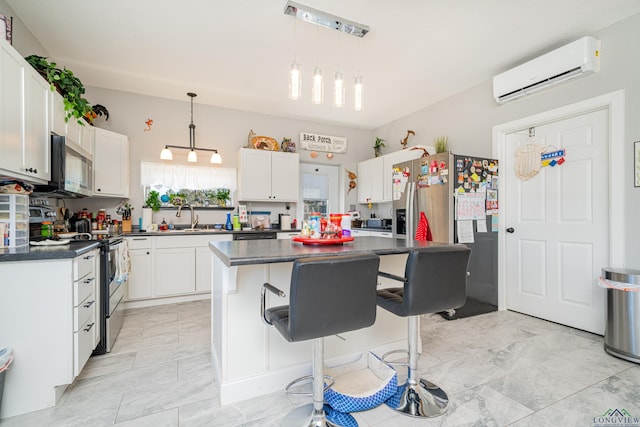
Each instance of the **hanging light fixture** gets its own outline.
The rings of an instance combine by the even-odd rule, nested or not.
[[[195,145],[195,125],[193,122],[193,98],[197,96],[195,93],[190,92],[186,94],[191,98],[191,120],[189,126],[189,146],[166,145],[160,154],[160,160],[173,160],[173,156],[170,148],[183,149],[190,150],[187,159],[188,162],[193,163],[197,162],[197,155],[196,151],[205,151],[213,153],[210,158],[210,163],[217,164],[223,163],[220,155],[216,149],[196,148]]]
[[[312,92],[312,104],[322,104],[324,100],[324,86],[322,72],[320,67],[317,64],[314,70]]]
[[[290,72],[289,87],[289,98],[292,100],[298,100],[301,95],[301,78],[300,73],[301,71],[300,64],[297,63],[294,56],[294,60],[291,66]]]
[[[356,111],[361,111],[362,109],[362,103],[363,89],[362,76],[358,75],[357,75],[355,79],[355,83],[354,87],[355,95],[354,107]]]
[[[337,71],[335,75],[334,86],[334,107],[339,108],[343,108],[345,101],[345,88],[343,79],[341,71]]]

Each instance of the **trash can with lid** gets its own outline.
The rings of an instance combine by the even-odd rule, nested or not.
[[[603,268],[601,281],[607,289],[607,310],[606,327],[604,339],[604,350],[610,354],[640,364],[640,270],[616,268]]]

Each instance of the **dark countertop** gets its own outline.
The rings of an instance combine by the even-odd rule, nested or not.
[[[92,249],[99,247],[101,242],[97,240],[86,240],[84,241],[73,241],[66,245],[52,246],[27,246],[9,249],[0,249],[0,262],[26,261],[59,259],[74,258]]]
[[[300,232],[299,229],[286,230],[274,229],[267,229],[259,230],[255,229],[249,230],[242,230],[230,231],[223,229],[199,229],[195,231],[184,231],[180,230],[168,231],[161,231],[153,232],[137,231],[129,232],[124,234],[125,237],[132,236],[173,236],[196,235],[202,235],[204,234],[209,235],[232,234],[245,234],[268,233],[274,232],[277,233],[283,233]]]
[[[307,245],[289,240],[264,240],[242,241],[209,242],[209,246],[212,252],[221,259],[226,266],[233,266],[289,262],[299,258],[345,254],[350,253],[354,254],[372,252],[381,255],[399,254],[406,253],[413,247],[447,247],[452,245],[445,243],[412,241],[408,243],[403,239],[392,239],[381,237],[366,236],[368,237],[356,237],[352,242],[348,242],[341,245]]]

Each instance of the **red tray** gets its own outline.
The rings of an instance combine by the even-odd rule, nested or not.
[[[337,239],[327,239],[307,238],[299,236],[294,236],[292,239],[293,241],[300,242],[306,245],[338,245],[355,240],[353,236],[344,237]]]

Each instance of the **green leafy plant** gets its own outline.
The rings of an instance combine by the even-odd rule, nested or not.
[[[385,142],[385,140],[377,136],[373,146],[375,156],[378,157],[381,153],[381,149],[385,147],[384,140]]]
[[[224,207],[230,199],[230,190],[225,188],[221,188],[217,190],[216,195],[216,201],[217,199],[219,205]]]
[[[83,96],[85,92],[85,88],[80,80],[74,75],[72,71],[66,68],[58,69],[55,62],[50,62],[44,57],[36,55],[30,55],[25,58],[28,63],[50,83],[52,92],[56,90],[63,96],[66,115],[65,122],[72,118],[77,120],[78,124],[84,125],[81,119],[85,119],[90,123],[97,115],[93,108]],[[100,115],[106,114],[104,110],[100,110]],[[105,116],[108,118],[108,111]],[[105,110],[106,108],[100,106]]]
[[[448,136],[441,136],[434,138],[434,143],[436,151],[436,153],[440,153],[445,152],[449,150],[448,143]]]
[[[161,202],[159,196],[159,192],[154,190],[151,190],[148,194],[148,195],[145,201],[145,206],[150,208],[155,212],[159,211],[161,206]]]

